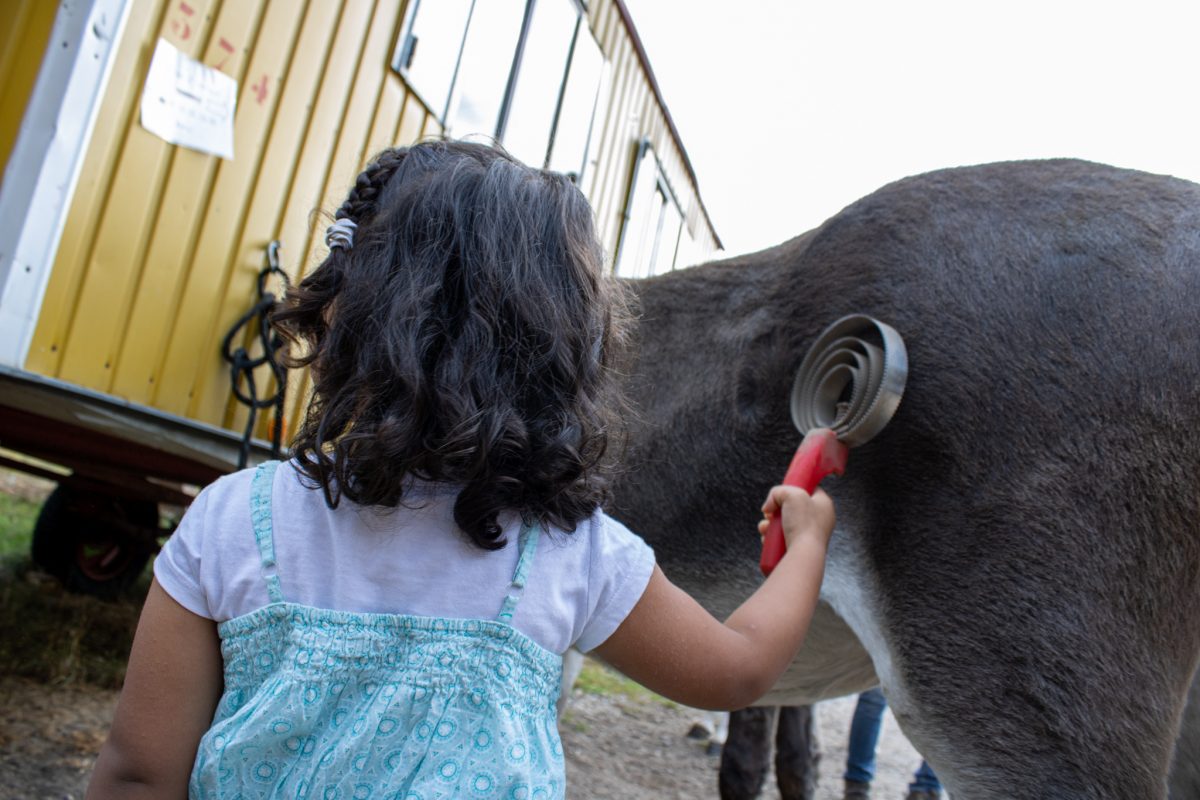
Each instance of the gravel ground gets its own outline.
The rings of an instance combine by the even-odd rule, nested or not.
[[[577,694],[561,727],[568,766],[569,800],[658,800],[716,798],[718,756],[706,754],[704,744],[685,737],[694,720],[690,711],[651,700],[632,700],[621,695],[605,696]],[[55,687],[19,678],[0,677],[0,800],[75,800],[82,799],[90,769],[106,734],[116,702],[117,692],[85,687]],[[839,800],[847,727],[853,708],[853,697],[821,703],[817,712],[823,754],[817,800]],[[901,734],[889,712],[881,738],[875,796],[881,800],[903,800],[908,777],[920,759]],[[766,800],[778,800],[779,794],[771,783],[762,794]]]
[[[27,679],[5,676],[0,678],[0,797],[4,800],[76,800],[83,797],[88,775],[106,735],[115,707],[117,695],[115,691],[85,687],[59,687],[42,684]]]
[[[716,798],[719,755],[706,755],[705,744],[685,737],[695,718],[692,711],[655,702],[577,694],[561,725],[567,761],[569,800],[632,798],[636,800]],[[816,800],[841,800],[846,740],[855,697],[826,701],[816,708],[821,752]],[[886,715],[877,755],[877,775],[872,794],[878,800],[903,800],[911,776],[921,758],[903,736],[889,710]],[[761,797],[765,800],[778,800],[780,794],[770,779]]]

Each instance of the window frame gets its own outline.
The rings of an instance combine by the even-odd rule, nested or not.
[[[566,171],[582,189],[589,162],[602,111],[604,100],[604,93],[610,89],[611,63],[591,30],[586,13],[586,2],[576,0],[582,7],[575,35],[568,53],[566,70],[559,94],[546,151],[545,168],[550,169],[560,132],[559,126],[563,107],[567,100],[567,90],[570,84],[572,67],[576,65],[576,52],[585,35],[600,56],[600,70],[591,101],[587,129],[583,139],[583,145],[578,168]]]
[[[410,72],[415,40],[412,31],[423,0],[410,0],[400,31],[390,66],[403,80],[406,88],[413,93],[430,112],[440,125],[444,126],[458,76],[467,35],[476,0],[470,0],[466,21],[459,36],[454,66],[440,109],[436,107],[413,81]]]
[[[410,69],[414,52],[412,31],[421,8],[422,0],[410,0],[397,40],[390,66],[426,107],[444,130],[446,126],[457,86],[469,31],[478,3],[485,0],[471,0],[458,42],[453,71],[444,98],[437,106],[411,80]],[[501,143],[511,114],[514,94],[520,77],[524,54],[538,0],[525,0],[524,14],[518,35],[512,63],[508,68],[508,76],[491,136]],[[590,35],[586,0],[566,0],[573,5],[576,13],[576,22],[559,82],[546,149],[540,164],[532,165],[543,169],[549,163],[556,135],[576,47],[584,30]],[[599,105],[599,96],[603,83],[602,79],[592,109],[593,118],[589,122],[582,167],[576,175],[576,180],[581,180],[595,127],[595,112]],[[560,2],[563,0],[540,0],[544,2]]]
[[[647,136],[637,142],[634,164],[624,206],[616,256],[613,266],[614,274],[620,276],[623,262],[628,253],[630,228],[633,221],[634,206],[638,199],[636,195],[641,171],[647,163],[652,163],[655,170],[653,192],[662,194],[665,203],[672,204],[681,223],[674,239],[670,268],[661,272],[650,271],[646,277],[675,270],[683,234],[687,226],[687,216],[667,176],[655,149]],[[652,246],[648,255],[648,269],[653,270],[662,241],[664,216],[660,207]]]

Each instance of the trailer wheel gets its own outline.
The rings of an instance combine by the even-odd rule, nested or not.
[[[80,491],[60,485],[46,499],[39,513],[32,537],[31,554],[34,563],[60,580],[69,591],[107,598],[116,596],[136,581],[152,553],[158,522],[157,506],[153,503],[133,501]]]

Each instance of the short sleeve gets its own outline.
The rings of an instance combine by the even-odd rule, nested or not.
[[[201,560],[207,506],[210,491],[206,488],[190,505],[179,525],[166,542],[154,562],[153,572],[160,586],[178,603],[193,613],[209,619],[213,618],[201,581]]]
[[[649,582],[655,563],[653,551],[643,540],[623,525],[605,514],[599,513],[593,519],[594,528],[589,563],[587,596],[588,618],[574,646],[582,652],[590,651],[608,639],[626,618],[641,598]]]

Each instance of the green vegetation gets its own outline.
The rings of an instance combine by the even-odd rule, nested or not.
[[[70,594],[55,580],[34,569],[26,556],[7,555],[0,563],[0,673],[29,677],[45,682],[64,684],[86,683],[115,689],[121,685],[145,587],[141,584],[142,594],[113,601],[104,601],[88,596]]]
[[[41,502],[0,492],[0,672],[57,684],[85,683],[114,688],[120,687],[141,604],[149,583],[149,572],[124,598],[108,602],[87,596],[69,594],[58,581],[35,569],[29,559],[30,542]]]
[[[669,707],[676,707],[673,702],[652,692],[603,664],[589,658],[585,662],[584,666],[575,684],[575,689],[588,694],[603,696],[618,696],[639,703],[654,702]]]
[[[37,516],[40,504],[14,495],[0,494],[0,557],[28,553],[33,529]]]

